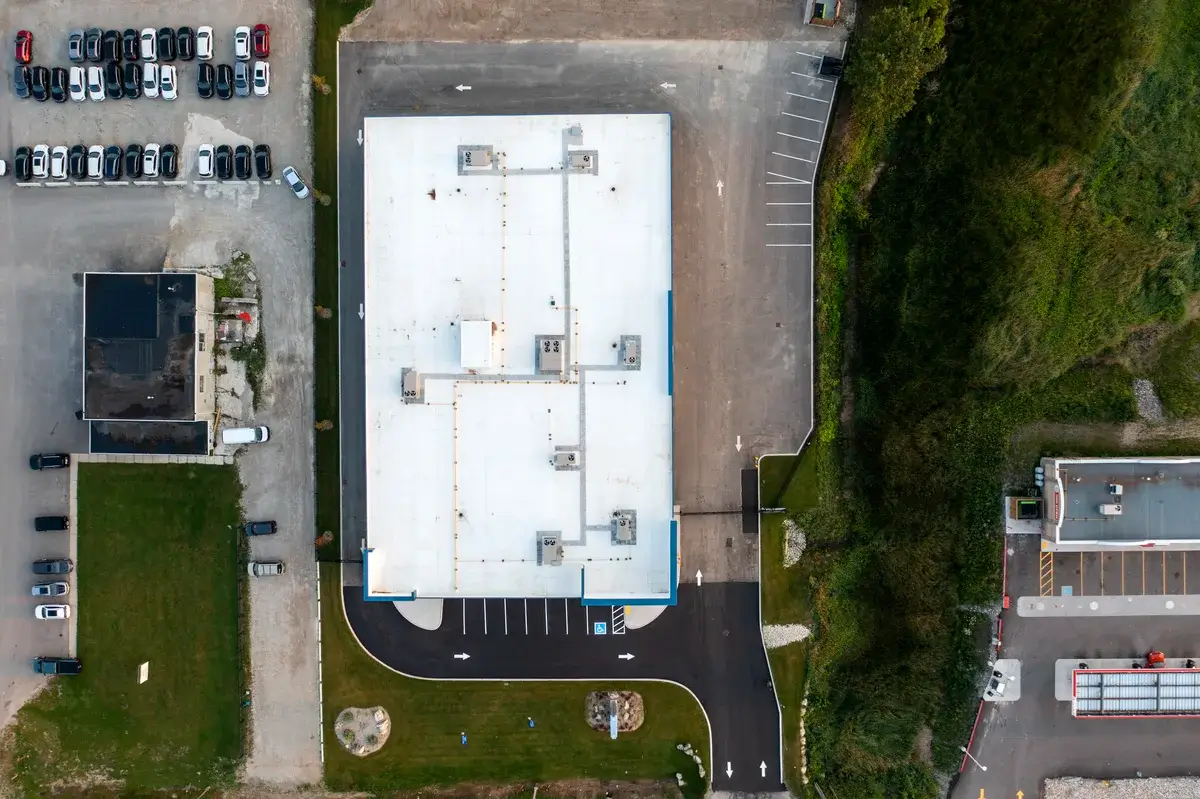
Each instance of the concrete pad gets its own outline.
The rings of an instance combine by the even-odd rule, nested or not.
[[[402,616],[415,626],[422,629],[431,631],[437,629],[441,626],[443,618],[443,600],[439,598],[427,598],[411,601],[397,602],[393,603]]]
[[[637,629],[642,628],[648,625],[656,619],[666,610],[666,606],[626,606],[625,611],[625,626],[629,629]]]
[[[1048,597],[1020,597],[1017,602],[1018,616],[1036,618],[1084,616],[1101,617],[1124,616],[1185,616],[1200,615],[1200,595],[1093,596],[1072,595]]]

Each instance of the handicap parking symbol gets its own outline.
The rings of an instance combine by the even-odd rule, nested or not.
[[[607,632],[607,623],[605,622],[598,621],[593,623],[593,635],[605,635]]]

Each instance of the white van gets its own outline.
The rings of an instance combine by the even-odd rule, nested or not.
[[[229,445],[263,443],[269,440],[269,429],[265,426],[252,427],[228,428],[223,430],[221,435],[222,443]]]

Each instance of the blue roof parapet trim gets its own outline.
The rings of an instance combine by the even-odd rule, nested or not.
[[[673,519],[670,523],[670,591],[663,599],[653,598],[627,599],[611,598],[586,599],[586,570],[581,568],[581,576],[580,601],[583,606],[608,606],[615,605],[638,606],[673,606],[677,604],[678,574],[679,561],[678,556],[678,523]]]
[[[382,602],[415,601],[417,598],[417,593],[415,589],[410,594],[404,595],[379,595],[371,594],[369,587],[369,574],[368,563],[369,553],[374,549],[365,547],[362,551],[363,557],[363,595],[364,601],[373,602]]]

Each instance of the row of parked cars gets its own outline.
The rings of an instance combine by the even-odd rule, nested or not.
[[[215,147],[211,144],[202,144],[198,150],[198,172],[201,178],[227,180],[232,179],[247,180],[256,175],[261,180],[271,179],[272,173],[271,151],[268,145],[262,144],[255,145],[252,151],[249,145],[242,144],[235,147],[224,144]]]
[[[79,28],[70,31],[67,40],[67,57],[73,64],[89,61],[94,63],[128,61],[170,62],[178,58],[184,61],[196,59],[203,61],[213,60],[215,48],[215,36],[213,27],[204,25],[194,29],[190,26],[136,29],[129,28],[122,31],[93,27],[86,30]],[[234,55],[237,60],[245,60],[267,58],[270,53],[270,27],[261,23],[254,26],[239,26],[234,29]],[[15,62],[20,65],[32,64],[34,37],[30,30],[19,30],[15,38],[14,45]]]
[[[178,147],[173,144],[150,143],[145,145],[131,144],[124,148],[118,145],[86,147],[80,143],[71,147],[40,144],[33,147],[21,146],[16,149],[13,164],[13,172],[17,181],[26,182],[33,180],[99,179],[116,180],[126,176],[135,179],[161,177],[172,180],[178,177]]]
[[[85,68],[80,66],[47,68],[43,66],[18,66],[13,72],[13,89],[16,96],[22,99],[31,97],[41,103],[49,99],[64,104],[68,98],[76,102],[130,99],[142,97],[175,100],[178,96],[178,80],[176,67],[169,65],[146,64],[144,68],[136,63],[121,64],[111,61],[103,68],[96,66]]]
[[[73,570],[73,562],[67,558],[50,558],[33,561],[32,572],[40,576],[65,576]],[[29,463],[31,469],[37,471],[68,468],[70,464],[70,455],[66,453],[38,453],[30,456]],[[67,582],[59,580],[34,583],[31,592],[35,598],[60,598],[69,595],[70,587]],[[62,603],[37,604],[34,610],[35,619],[43,620],[67,620],[70,616],[70,606]],[[35,518],[34,525],[35,531],[42,532],[69,531],[69,518],[65,516],[42,516]],[[44,659],[38,658],[34,665],[35,671],[39,671],[38,661]]]

